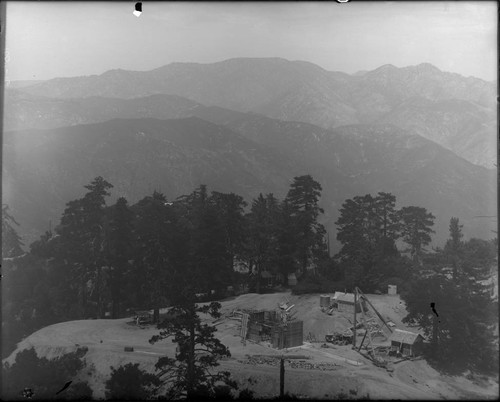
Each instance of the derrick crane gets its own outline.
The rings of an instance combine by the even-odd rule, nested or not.
[[[367,335],[369,342],[366,349],[371,348],[372,359],[375,365],[383,367],[386,367],[387,363],[384,359],[376,355],[372,340],[371,333],[365,314],[365,310],[362,303],[360,303],[361,309],[362,324],[365,329],[365,333],[360,345],[357,349],[359,353]],[[365,295],[357,286],[354,291],[355,298],[354,315],[354,333],[353,346],[356,350],[356,328],[357,324],[356,317],[356,311],[357,301],[362,300],[366,301],[385,326],[389,329],[390,333],[393,332],[382,316],[373,305]]]

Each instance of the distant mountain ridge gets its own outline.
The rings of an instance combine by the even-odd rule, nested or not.
[[[428,63],[402,68],[386,65],[370,71],[352,75],[328,71],[311,63],[274,58],[266,59],[232,59],[212,64],[174,63],[146,72],[112,70],[99,75],[69,78],[58,78],[20,89],[24,94],[67,100],[74,103],[78,99],[93,97],[125,99],[142,98],[162,94],[176,95],[207,106],[217,106],[243,112],[259,113],[279,120],[308,122],[328,129],[353,124],[392,123],[411,130],[446,147],[475,164],[493,168],[496,161],[496,151],[490,151],[496,138],[496,84],[479,79],[441,71]],[[12,106],[5,116],[15,121],[17,115],[32,115],[30,108],[46,108],[47,100],[37,99],[34,104],[12,97]],[[428,103],[427,109],[402,108],[415,100]],[[446,113],[437,113],[434,109],[442,107],[443,102],[449,102]],[[474,124],[464,123],[464,107]],[[90,118],[81,118],[81,122],[90,122]]]
[[[169,199],[188,193],[200,184],[207,184],[212,190],[237,192],[249,201],[260,192],[272,192],[283,198],[293,176],[310,174],[323,185],[322,204],[325,210],[324,221],[334,240],[335,224],[341,203],[347,198],[362,194],[388,191],[397,195],[399,205],[422,205],[437,216],[435,241],[441,244],[448,235],[448,221],[453,216],[458,216],[467,228],[468,236],[490,237],[490,227],[474,220],[475,215],[493,214],[495,209],[490,200],[495,198],[494,172],[471,164],[432,142],[390,125],[354,125],[328,130],[306,123],[280,121],[255,114],[236,112],[216,107],[196,107],[192,111],[195,117],[167,120],[149,119],[116,119],[100,123],[45,130],[12,131],[4,133],[3,198],[21,224],[20,232],[32,240],[48,227],[48,220],[58,221],[66,202],[83,195],[83,186],[97,175],[102,175],[114,185],[113,196],[125,196],[132,203],[157,189],[163,191]]]
[[[48,227],[48,220],[58,220],[66,202],[84,194],[83,186],[97,175],[102,175],[114,185],[114,197],[124,195],[133,203],[158,188],[170,199],[188,193],[202,183],[215,190],[236,192],[249,201],[260,192],[272,192],[283,198],[293,176],[310,174],[323,185],[324,222],[334,239],[336,221],[342,201],[353,196],[382,191],[395,193],[399,206],[416,205],[425,207],[437,216],[435,241],[440,245],[448,235],[449,218],[456,215],[465,226],[467,236],[491,237],[492,225],[475,217],[496,214],[496,172],[491,168],[496,161],[496,105],[496,88],[493,83],[444,72],[429,64],[400,68],[389,65],[354,75],[326,71],[313,63],[271,59],[234,59],[212,64],[175,63],[147,72],[112,70],[98,76],[56,79],[25,87],[6,89],[4,120],[3,202],[7,202],[22,226],[20,230],[29,243]]]
[[[201,104],[176,95],[166,95],[160,94],[152,95],[142,98],[127,99],[95,97],[68,99],[63,99],[34,96],[17,91],[7,91],[5,100],[4,130],[21,130],[35,128],[44,129],[62,127],[83,124],[99,123],[118,118],[174,118],[188,116],[191,109],[201,106]]]

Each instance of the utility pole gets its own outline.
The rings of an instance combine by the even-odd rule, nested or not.
[[[284,379],[285,371],[284,364],[284,360],[283,356],[281,356],[280,363],[280,400],[283,400],[284,398]]]
[[[285,360],[298,359],[302,359],[306,358],[304,356],[296,355],[286,355],[288,356],[281,355],[280,360],[280,400],[284,400],[284,386],[285,372],[285,368],[284,364]]]
[[[353,348],[356,348],[356,330],[357,322],[356,317],[357,293],[357,288],[355,288],[354,291],[354,315],[353,334]]]

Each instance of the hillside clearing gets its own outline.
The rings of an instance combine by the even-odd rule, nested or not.
[[[279,368],[268,364],[248,365],[248,357],[253,355],[276,356],[291,354],[302,354],[308,363],[329,363],[334,369],[327,371],[286,366],[285,387],[286,392],[314,399],[329,399],[342,392],[353,397],[362,397],[368,394],[373,399],[495,399],[498,395],[498,384],[478,385],[462,377],[448,377],[439,374],[424,361],[408,361],[395,365],[393,374],[375,366],[349,346],[335,346],[326,349],[321,347],[321,343],[304,342],[302,346],[282,351],[260,344],[249,342],[243,345],[239,336],[237,322],[227,318],[217,325],[217,335],[231,351],[231,358],[221,361],[221,369],[230,370],[240,389],[249,388],[259,397],[273,397],[279,394]],[[141,328],[134,325],[130,318],[114,320],[84,320],[59,323],[39,330],[18,344],[18,348],[5,361],[12,362],[19,350],[34,347],[39,355],[50,358],[74,350],[79,346],[86,346],[89,350],[86,356],[89,370],[81,375],[93,389],[95,398],[102,398],[104,394],[104,384],[110,373],[110,366],[116,367],[130,362],[139,363],[146,370],[154,371],[154,364],[161,355],[175,356],[175,345],[170,340],[150,345],[148,340],[159,331],[153,326]],[[274,309],[285,297],[294,304],[298,319],[304,321],[304,339],[309,332],[314,333],[318,340],[323,340],[325,334],[334,329],[341,330],[350,325],[348,318],[339,313],[329,316],[320,310],[319,295],[308,295],[294,296],[289,293],[259,294],[247,294],[221,302],[223,317],[236,309]],[[395,323],[398,329],[407,329],[400,321],[405,315],[404,304],[398,296],[367,295],[382,315]],[[125,346],[134,347],[134,352],[124,352]]]

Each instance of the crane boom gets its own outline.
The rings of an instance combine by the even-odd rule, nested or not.
[[[356,287],[356,291],[360,294],[363,299],[367,301],[368,305],[369,304],[380,319],[389,330],[391,334],[393,332],[392,330],[386,322],[381,315],[376,309],[366,296],[360,289]]]

